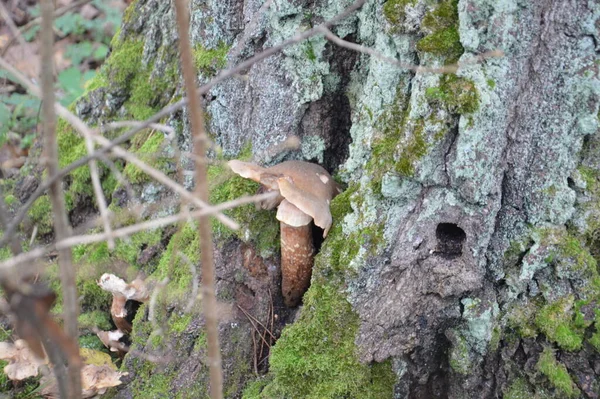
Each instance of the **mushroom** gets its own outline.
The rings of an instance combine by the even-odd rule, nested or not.
[[[299,303],[310,282],[315,252],[312,237],[311,220],[317,226],[323,229],[323,238],[327,236],[332,223],[332,218],[329,207],[331,200],[342,190],[325,169],[318,165],[302,161],[287,161],[268,168],[237,160],[227,162],[234,173],[262,184],[261,191],[276,192],[277,196],[263,201],[259,204],[262,209],[278,209],[276,217],[280,221],[281,235],[282,294],[286,305],[292,307]]]
[[[132,329],[132,325],[127,318],[128,313],[125,305],[128,300],[136,301],[142,303],[146,302],[149,298],[149,294],[144,282],[140,279],[135,279],[131,284],[127,284],[124,280],[112,274],[104,273],[97,284],[104,290],[113,293],[113,301],[111,307],[111,315],[115,324],[119,330],[125,333],[130,333]]]

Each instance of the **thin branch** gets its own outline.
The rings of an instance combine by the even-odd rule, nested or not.
[[[258,321],[258,320],[250,315],[248,312],[239,305],[236,305],[244,314],[253,327],[259,334],[259,336],[263,342],[267,347],[271,347],[270,346],[267,342],[264,337],[259,331],[257,325],[254,323]]]
[[[103,133],[109,131],[129,127],[135,127],[139,126],[144,122],[134,121],[116,121],[118,122],[113,122],[102,125],[99,130]],[[147,127],[157,130],[162,131],[171,135],[175,135],[175,129],[167,125],[155,123],[151,123]]]
[[[113,238],[124,238],[141,231],[154,229],[187,220],[191,220],[206,215],[215,215],[224,210],[236,207],[245,204],[259,202],[271,198],[277,194],[273,192],[250,196],[242,197],[210,207],[190,212],[185,211],[178,214],[161,218],[151,220],[117,229],[112,231]],[[70,248],[74,246],[85,244],[89,244],[106,241],[106,233],[100,233],[78,236],[73,236],[49,246],[36,248],[28,252],[17,255],[4,261],[0,262],[0,278],[5,275],[16,269],[21,273],[26,275],[29,270],[37,270],[37,268],[32,262],[59,248]]]
[[[196,269],[196,265],[194,265],[188,257],[182,252],[178,250],[177,255],[189,266],[192,277],[192,290],[189,301],[184,310],[185,314],[191,312],[196,301],[198,297],[198,277]]]
[[[210,218],[206,216],[200,216],[198,226],[200,242],[202,277],[202,297],[207,337],[209,371],[210,379],[210,399],[221,399],[223,395],[223,377],[220,348],[218,333],[218,314],[215,290],[215,270],[213,256],[213,248]],[[181,62],[187,96],[189,100],[189,108],[191,122],[194,154],[199,159],[206,158],[206,145],[208,138],[204,129],[204,119],[202,106],[196,85],[196,76],[192,56],[192,50],[189,37],[189,23],[188,2],[184,0],[174,0],[179,36],[179,42]],[[207,203],[209,199],[206,162],[195,160],[196,171],[195,188],[195,195]]]
[[[26,48],[27,44],[21,33],[18,28],[15,24],[10,15],[10,13],[6,7],[3,2],[0,2],[0,16],[2,17],[9,28],[13,35],[13,38],[9,44],[6,48],[10,47],[10,45],[14,39],[18,40],[20,45],[24,48]]]
[[[416,73],[453,74],[457,72],[460,66],[477,63],[488,58],[494,58],[501,57],[505,54],[499,50],[489,51],[467,60],[441,67],[429,67],[403,63],[395,59],[388,57],[373,49],[355,43],[349,42],[340,38],[334,34],[325,26],[320,26],[319,31],[323,33],[327,39],[339,46],[342,47],[373,56],[385,62],[403,69],[410,70]]]
[[[73,9],[91,2],[93,0],[79,0],[70,4],[57,9],[54,12],[54,18],[57,18],[63,15],[69,11]],[[22,33],[28,30],[41,22],[41,16],[30,21],[24,25],[19,28]]]
[[[147,342],[150,342],[151,338],[156,335],[163,335],[163,330],[156,319],[156,311],[155,311],[158,299],[159,292],[169,283],[169,278],[165,278],[155,286],[151,295],[150,299],[148,303],[148,319],[153,327],[153,331],[149,336]]]
[[[46,163],[50,175],[55,174],[58,169],[58,147],[56,135],[56,123],[54,85],[53,54],[54,36],[52,28],[54,7],[51,0],[41,0],[42,25],[41,30],[41,72],[43,125]],[[63,314],[66,334],[75,344],[78,339],[78,307],[74,268],[72,262],[72,253],[69,247],[59,250],[59,261],[64,310]],[[67,238],[70,234],[70,227],[68,223],[61,181],[57,180],[50,188],[49,196],[52,203],[55,233],[58,240]],[[68,365],[68,381],[67,392],[61,392],[62,396],[75,399],[81,397],[81,379],[80,360],[77,353],[73,359],[69,358]]]

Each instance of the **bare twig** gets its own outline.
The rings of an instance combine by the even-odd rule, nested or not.
[[[192,311],[193,306],[195,302],[198,297],[198,275],[196,270],[196,266],[191,261],[183,252],[177,250],[177,255],[189,266],[192,277],[192,290],[189,301],[184,310],[185,313],[188,313]]]
[[[54,18],[58,18],[58,17],[63,15],[73,9],[86,4],[93,0],[79,0],[70,4],[57,9],[54,12]],[[41,22],[41,16],[30,21],[26,24],[20,27],[21,32],[24,32],[28,30]]]
[[[19,43],[23,48],[27,47],[26,41],[21,34],[18,28],[15,24],[10,15],[10,13],[6,7],[3,2],[0,2],[0,15],[7,25],[13,34],[13,38],[11,41],[15,39],[19,41]],[[6,47],[6,48],[10,47],[10,42]]]
[[[150,342],[151,338],[156,335],[163,335],[163,330],[156,319],[156,307],[159,293],[169,282],[169,278],[165,278],[155,286],[151,295],[148,305],[148,319],[153,327],[153,331],[149,336],[147,342]]]
[[[116,121],[118,122],[113,122],[102,125],[99,131],[103,132],[129,127],[135,127],[140,126],[143,122],[131,121]],[[147,127],[157,130],[162,131],[171,135],[175,134],[175,129],[167,125],[155,123],[151,123]]]
[[[229,201],[212,207],[190,212],[184,211],[178,214],[161,218],[151,220],[128,226],[111,231],[114,239],[127,237],[137,232],[157,228],[206,215],[212,214],[216,215],[218,212],[244,204],[258,202],[270,198],[276,194],[272,192],[251,196],[241,197],[235,200]],[[78,245],[107,241],[106,233],[93,234],[78,236],[73,236],[46,247],[40,247],[19,255],[0,262],[0,278],[18,267],[24,267],[18,271],[26,275],[29,270],[37,270],[31,262],[36,259],[40,258],[58,248],[69,248]]]
[[[262,334],[261,335],[256,324],[254,324],[258,322],[263,328],[264,329],[265,327],[255,318],[251,315],[244,309],[240,306],[236,305],[244,314],[250,322],[255,330],[258,332],[260,337],[264,344],[268,347],[270,347],[270,346],[265,339]]]
[[[58,169],[58,148],[56,136],[56,123],[54,85],[53,50],[54,38],[52,27],[54,6],[51,0],[41,0],[42,27],[41,32],[41,62],[42,108],[44,119],[44,141],[47,167],[50,175],[55,174]],[[59,260],[61,283],[63,294],[64,318],[66,335],[76,343],[78,339],[78,330],[77,319],[79,314],[75,278],[75,272],[72,262],[72,254],[70,248],[59,249]],[[52,204],[55,233],[58,240],[67,238],[70,234],[70,227],[68,223],[63,194],[61,180],[52,183],[49,194]],[[80,360],[77,353],[68,362],[68,381],[67,392],[61,393],[67,398],[75,399],[81,397],[81,387]]]
[[[213,257],[213,247],[210,220],[209,216],[200,216],[198,225],[200,241],[202,276],[202,297],[207,337],[209,371],[210,379],[210,393],[211,399],[221,399],[223,395],[223,378],[218,330],[218,315],[215,291],[215,271]],[[189,105],[192,133],[194,154],[199,158],[204,158],[206,154],[206,144],[208,140],[204,127],[204,120],[202,107],[196,85],[196,75],[192,58],[192,51],[189,36],[189,23],[188,2],[184,0],[175,0],[175,6],[179,36],[181,63]],[[206,162],[196,160],[195,165],[196,170],[195,189],[195,194],[207,204],[209,199]]]
[[[238,307],[247,317],[255,322],[263,328],[271,337],[271,338],[275,339],[274,335],[272,333],[268,328],[264,326],[265,325],[241,307],[238,305],[237,304]],[[265,344],[270,345],[266,342],[265,340]]]
[[[460,66],[477,63],[488,58],[494,58],[501,57],[505,54],[499,50],[489,51],[467,60],[441,67],[429,67],[403,63],[395,59],[386,56],[377,51],[367,47],[341,39],[330,31],[326,26],[318,27],[319,31],[323,33],[327,39],[339,46],[370,55],[380,59],[385,62],[396,66],[399,68],[409,70],[418,73],[452,74],[457,72]]]

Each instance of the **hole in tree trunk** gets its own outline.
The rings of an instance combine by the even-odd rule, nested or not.
[[[453,259],[461,256],[463,244],[466,238],[466,235],[463,229],[452,223],[439,223],[436,230],[437,246],[436,253],[440,256],[449,259]]]

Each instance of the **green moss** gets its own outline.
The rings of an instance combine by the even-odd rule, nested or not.
[[[106,351],[106,347],[104,345],[97,336],[96,334],[90,334],[88,335],[84,335],[80,336],[78,340],[80,348],[86,348],[95,350],[100,351]]]
[[[38,234],[43,235],[49,234],[53,232],[53,219],[52,206],[49,197],[46,195],[40,197],[35,201],[31,207],[28,212],[28,217],[34,224],[38,226]]]
[[[12,387],[12,383],[11,381],[6,374],[2,371],[0,371],[0,393],[7,393],[11,391]],[[4,360],[0,360],[0,370],[3,370],[9,363],[8,361]]]
[[[383,7],[383,13],[386,18],[391,24],[395,25],[399,24],[403,22],[405,18],[405,8],[408,4],[412,5],[416,4],[416,0],[388,0]]]
[[[472,364],[469,353],[470,351],[467,341],[463,336],[456,332],[453,342],[449,355],[449,364],[452,369],[457,373],[463,375],[468,375],[472,368]]]
[[[518,378],[512,382],[508,389],[505,392],[503,398],[506,399],[529,399],[534,397],[533,392],[532,392],[528,383],[525,378]]]
[[[192,319],[192,314],[186,314],[184,315],[172,315],[169,321],[169,326],[171,332],[180,334],[184,332],[188,326]]]
[[[417,160],[421,158],[427,153],[428,145],[423,135],[424,121],[420,119],[408,141],[402,148],[399,158],[395,166],[395,169],[400,175],[409,177],[414,175],[414,165]]]
[[[169,54],[172,61],[161,74],[153,74],[153,64],[144,65],[143,60],[144,40],[130,37],[125,40],[114,39],[111,55],[88,86],[88,92],[109,85],[114,86],[130,95],[123,106],[129,115],[123,115],[123,119],[144,120],[151,116],[168,100],[169,94],[173,92],[178,79],[177,58],[170,53],[170,49],[161,49],[162,53]]]
[[[595,349],[596,351],[600,353],[600,310],[596,309],[595,312],[594,327],[595,331],[594,332],[591,336],[588,341]]]
[[[9,207],[10,207],[18,202],[17,198],[13,195],[11,194],[9,194],[4,197],[5,204]]]
[[[159,245],[162,239],[163,229],[154,229],[152,230],[146,230],[136,233],[125,239],[118,239],[115,243],[115,248],[111,253],[108,249],[108,246],[106,242],[84,245],[80,245],[73,248],[73,253],[74,261],[80,264],[85,264],[94,266],[98,270],[106,270],[108,265],[115,264],[124,263],[136,268],[148,271],[152,271],[158,261],[156,260],[144,265],[138,264],[138,260],[143,250],[148,247]],[[119,208],[116,208],[115,219],[119,219],[119,211],[125,212]],[[94,277],[98,279],[101,274]]]
[[[59,167],[63,168],[81,158],[87,156],[87,151],[84,139],[79,135],[75,131],[65,120],[59,119],[57,126],[57,138],[59,157]],[[69,183],[66,195],[66,204],[67,210],[73,210],[73,200],[77,201],[80,197],[89,197],[93,196],[93,186],[91,180],[91,175],[89,165],[84,165],[74,170],[65,180]],[[102,185],[104,195],[110,197],[116,185],[116,179],[109,170],[103,163],[97,162],[98,170]]]
[[[264,389],[272,380],[269,375],[268,377],[263,377],[248,383],[243,393],[242,399],[261,399],[261,393]]]
[[[492,79],[487,79],[486,82],[488,86],[491,90],[494,90],[496,86],[496,82]]]
[[[131,382],[131,386],[133,397],[137,398],[160,399],[168,397],[171,397],[171,382],[176,376],[173,371],[164,370],[160,373],[155,372],[156,365],[151,362],[143,360],[136,360],[135,362],[136,378]]]
[[[430,144],[426,140],[424,134],[424,119],[416,120],[413,127],[409,125],[410,108],[407,97],[399,86],[393,103],[387,109],[378,122],[380,134],[374,141],[372,145],[372,156],[366,168],[372,175],[375,192],[379,192],[381,179],[386,172],[393,170],[401,175],[411,177],[414,173],[414,163],[426,154]]]
[[[499,347],[501,338],[502,338],[502,331],[500,327],[495,325],[492,331],[492,335],[488,346],[491,352],[492,351],[496,351]]]
[[[199,44],[194,46],[193,53],[194,66],[208,77],[213,76],[226,65],[226,56],[230,47],[222,43],[215,49],[207,49]]]
[[[141,132],[141,134],[146,140],[137,148],[130,149],[141,161],[155,168],[166,172],[168,169],[169,159],[161,155],[162,151],[162,145],[164,140],[164,136],[161,132],[153,131],[148,134],[148,132]],[[133,164],[127,164],[123,171],[124,176],[133,184],[141,184],[152,180],[146,173]]]
[[[111,330],[110,315],[106,308],[102,310],[96,310],[89,312],[83,313],[79,315],[78,320],[79,328],[87,329],[91,330],[95,327],[105,331]]]
[[[224,212],[243,226],[239,231],[233,231],[215,219],[212,219],[213,233],[221,242],[234,235],[243,240],[253,242],[259,254],[264,257],[271,256],[279,251],[279,235],[280,227],[273,211],[257,210],[255,204],[247,204]],[[208,174],[210,185],[210,196],[209,200],[211,204],[217,204],[233,200],[243,196],[255,195],[261,185],[257,183],[234,174],[221,165],[214,165],[209,167]]]
[[[556,360],[554,354],[550,348],[545,348],[536,366],[538,370],[542,372],[556,389],[569,398],[573,398],[579,396],[579,390],[571,378],[565,366]]]
[[[191,292],[192,280],[193,276],[190,270],[190,264],[179,255],[182,254],[196,267],[200,262],[200,241],[196,222],[189,222],[184,224],[181,228],[172,238],[160,259],[156,270],[151,277],[157,281],[161,281],[166,278],[169,278],[169,283],[167,287],[162,290],[163,294],[161,297],[165,303],[177,303],[187,298],[187,293]]]
[[[476,112],[479,106],[479,93],[473,81],[465,78],[459,77],[455,75],[444,75],[440,77],[440,83],[438,87],[433,87],[426,89],[425,96],[429,103],[433,105],[440,105],[445,107],[451,114],[466,114]]]
[[[597,275],[597,262],[586,247],[582,245],[581,241],[576,237],[572,235],[568,235],[562,239],[558,245],[558,249],[562,257],[569,260],[573,270],[580,271],[588,271]]]
[[[529,302],[526,304],[519,304],[514,306],[507,314],[507,326],[516,331],[519,337],[524,338],[533,338],[537,337],[538,333],[535,323],[535,316],[538,310],[538,305],[533,302]]]
[[[422,30],[428,34],[416,44],[419,51],[430,53],[439,56],[445,60],[446,64],[456,63],[465,50],[461,45],[458,30],[458,12],[457,8],[458,0],[444,0],[437,5],[434,9],[426,14],[422,22]]]
[[[574,301],[573,296],[561,298],[561,299],[553,303],[543,306],[539,311],[535,319],[535,323],[539,330],[545,334],[548,340],[555,342],[563,349],[572,351],[580,349],[582,345],[584,330],[576,325],[574,321],[574,310],[573,312]]]
[[[298,321],[284,331],[271,353],[270,366],[273,379],[257,397],[256,393],[257,387],[253,386],[254,394],[246,393],[246,397],[270,398],[275,397],[311,398],[334,398],[338,397],[367,398],[383,398],[392,396],[395,377],[388,362],[369,367],[360,363],[356,354],[354,340],[359,324],[358,316],[353,313],[349,304],[336,288],[314,282],[304,299],[305,307]]]

